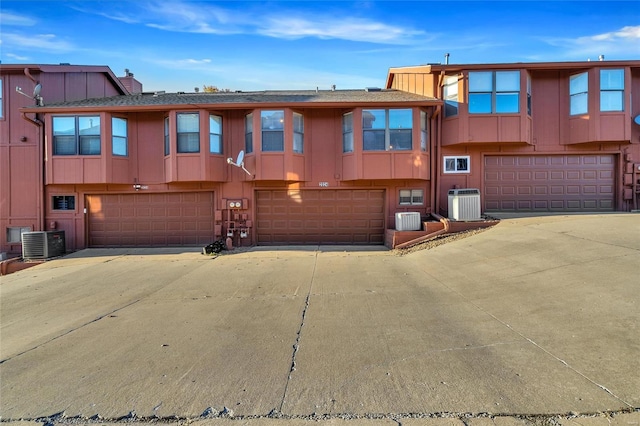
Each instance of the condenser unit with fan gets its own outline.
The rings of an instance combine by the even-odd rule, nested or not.
[[[419,212],[397,212],[395,215],[396,231],[416,231],[421,229],[421,217]]]
[[[448,218],[460,221],[466,221],[481,220],[480,193],[479,189],[468,188],[466,189],[453,189],[448,191]]]
[[[64,255],[66,251],[65,236],[64,230],[58,231],[43,231],[25,232],[21,234],[22,242],[22,255],[23,259],[28,260],[46,259]]]

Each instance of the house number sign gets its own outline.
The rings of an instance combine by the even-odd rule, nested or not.
[[[322,187],[328,187],[329,185],[329,183],[327,182],[319,182],[319,186]]]

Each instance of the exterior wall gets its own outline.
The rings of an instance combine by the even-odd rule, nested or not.
[[[36,231],[46,229],[45,218],[46,204],[44,194],[44,166],[46,159],[43,143],[44,137],[43,127],[37,124],[44,118],[39,114],[21,114],[20,108],[33,106],[36,101],[17,92],[15,87],[20,87],[24,93],[31,95],[37,81],[42,85],[41,95],[46,103],[116,95],[126,93],[124,89],[106,67],[46,66],[34,66],[0,65],[0,79],[2,79],[2,92],[3,115],[0,119],[0,252],[21,253],[21,243],[8,241],[8,227],[24,227]]]
[[[631,121],[640,110],[640,65],[636,62],[604,62],[579,63],[466,65],[440,65],[391,69],[387,87],[442,97],[440,75],[459,75],[459,114],[452,117],[441,117],[441,137],[438,141],[437,169],[433,173],[437,189],[435,212],[447,216],[447,191],[454,188],[484,188],[483,166],[485,157],[491,155],[587,155],[610,154],[614,156],[615,167],[614,210],[627,211],[633,208],[631,184],[633,164],[640,163],[640,126]],[[520,114],[468,114],[468,71],[513,70],[521,70]],[[623,112],[600,112],[600,70],[605,68],[625,69]],[[588,113],[575,116],[569,115],[569,77],[580,72],[588,72]],[[470,173],[444,173],[443,156],[470,156]],[[531,115],[526,113],[526,77],[527,73],[531,79]]]

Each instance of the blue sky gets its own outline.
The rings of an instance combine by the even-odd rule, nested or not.
[[[256,1],[86,0],[82,1],[44,0],[1,0],[0,5],[0,60],[4,63],[108,65],[118,77],[128,68],[143,84],[144,90],[189,91],[207,84],[233,90],[306,89],[328,89],[334,84],[340,89],[384,86],[388,68],[443,62],[445,53],[450,53],[450,63],[481,63],[596,60],[602,53],[606,60],[640,59],[640,0],[610,1],[452,1],[445,0],[403,1]]]

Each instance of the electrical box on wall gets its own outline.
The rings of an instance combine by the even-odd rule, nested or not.
[[[239,209],[244,210],[248,209],[248,200],[246,199],[227,199],[229,200],[225,200],[226,208],[229,209]]]

